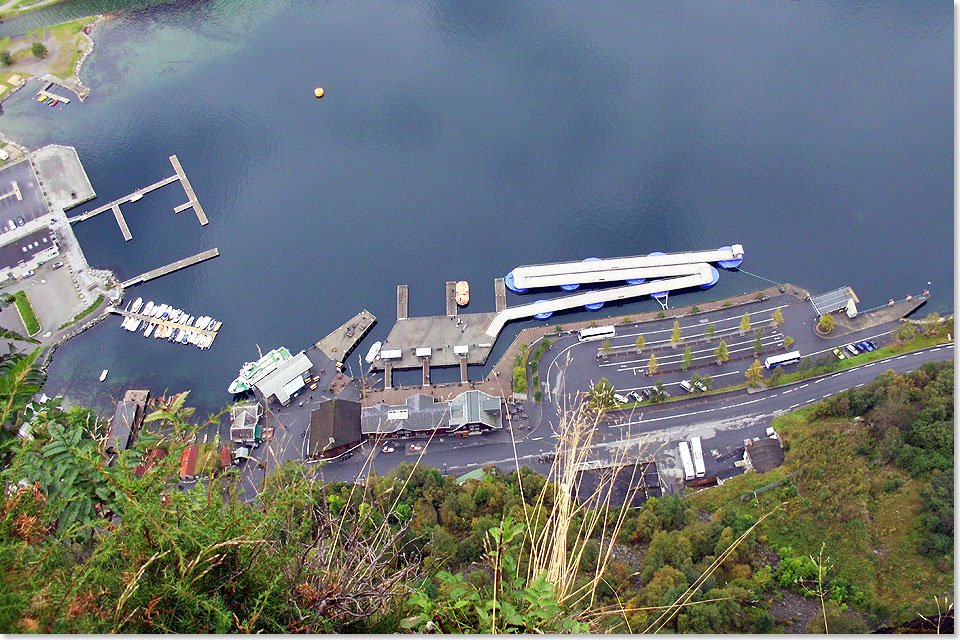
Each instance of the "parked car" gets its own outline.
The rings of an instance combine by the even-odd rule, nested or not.
[[[17,222],[18,226],[23,226],[25,223],[24,218],[22,217],[17,217]]]
[[[631,399],[635,402],[641,402],[645,399],[639,392],[635,391],[630,391],[632,392],[626,393],[627,397]]]
[[[873,340],[866,340],[865,342],[868,344],[875,350],[879,348]]]
[[[692,383],[695,388],[702,392],[706,392],[708,390],[706,386],[702,381],[698,380],[697,380]]]
[[[64,265],[64,263],[62,262],[55,262],[52,267],[54,270],[62,268]]]
[[[613,395],[616,402],[620,404],[626,404],[630,402],[629,398],[623,395],[618,393],[614,393]]]
[[[866,341],[862,341],[858,343],[857,342],[857,346],[863,350],[866,350],[867,352],[871,352],[875,349]]]
[[[834,348],[833,351],[834,355],[840,360],[844,360],[846,357],[844,353],[838,348]]]
[[[395,451],[395,447],[392,446],[388,444],[388,445],[384,446],[382,450],[383,453],[391,453]]]
[[[859,350],[852,344],[850,344],[845,347],[848,352],[855,356],[859,354]]]
[[[26,272],[23,277],[26,278],[32,277],[36,273],[32,270],[30,270]]]
[[[687,393],[692,393],[693,391],[693,385],[687,380],[681,380],[679,384]]]
[[[349,451],[340,455],[338,459],[342,461],[346,460],[350,458],[354,455],[353,451]]]
[[[420,451],[423,449],[422,445],[419,445],[415,443],[411,443],[409,447],[411,451]]]

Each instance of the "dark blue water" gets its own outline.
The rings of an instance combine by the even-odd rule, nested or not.
[[[94,33],[98,45],[80,75],[94,91],[87,101],[58,111],[40,108],[23,91],[4,104],[2,131],[32,147],[57,142],[76,146],[101,204],[172,173],[167,156],[177,153],[211,221],[202,229],[192,215],[171,213],[185,197],[174,184],[125,208],[134,240],[124,244],[112,216],[104,215],[75,227],[90,262],[128,276],[216,245],[222,257],[131,290],[131,297],[159,300],[224,320],[224,329],[209,352],[142,339],[108,321],[59,350],[50,372],[49,388],[73,401],[102,402],[131,385],[146,385],[155,391],[192,389],[194,403],[211,412],[230,400],[225,390],[239,366],[261,347],[305,348],[365,307],[381,318],[370,339],[383,339],[395,318],[395,285],[408,282],[412,315],[443,314],[445,280],[471,281],[471,311],[493,310],[492,280],[519,264],[744,244],[746,269],[776,281],[790,281],[816,292],[851,284],[867,308],[933,285],[930,310],[953,307],[952,125],[953,121],[952,10],[947,3],[883,2],[514,3],[272,3],[220,1],[167,4],[138,3]],[[128,3],[71,2],[2,26],[14,30]],[[671,297],[675,304],[690,304],[767,285],[743,273],[724,273],[713,291]],[[499,338],[496,357],[523,324],[515,324]],[[618,308],[620,312],[659,308],[647,300]],[[112,371],[105,385],[95,383],[102,368]],[[312,97],[317,84],[327,91],[323,101]]]

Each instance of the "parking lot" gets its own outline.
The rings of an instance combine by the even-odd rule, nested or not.
[[[0,226],[4,226],[4,232],[9,228],[9,221],[19,224],[20,218],[26,223],[43,216],[47,214],[48,209],[34,171],[29,161],[22,161],[0,169]]]
[[[73,283],[69,269],[65,266],[54,270],[54,264],[62,261],[59,257],[38,268],[33,276],[11,284],[3,289],[3,293],[13,293],[20,290],[25,291],[33,307],[42,326],[41,334],[35,337],[42,340],[49,332],[56,333],[59,327],[86,307],[80,299]],[[0,326],[18,332],[23,332],[24,328],[15,307],[11,304],[0,312]]]

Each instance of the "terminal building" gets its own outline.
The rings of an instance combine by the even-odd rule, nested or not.
[[[382,403],[361,409],[361,430],[364,437],[389,436],[403,437],[416,436],[428,436],[434,433],[443,434],[467,434],[502,428],[502,399],[477,390],[469,390],[448,401],[438,401],[430,395],[416,394],[407,398],[404,405],[395,406]]]
[[[306,386],[304,376],[314,365],[302,350],[292,358],[283,362],[272,372],[257,382],[255,387],[265,400],[275,399],[282,405],[288,405],[291,398]]]

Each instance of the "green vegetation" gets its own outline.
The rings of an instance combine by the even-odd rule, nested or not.
[[[821,317],[818,323],[818,327],[822,333],[826,334],[830,333],[833,329],[835,325],[835,319],[833,315],[828,313],[822,316]]]
[[[34,310],[27,296],[25,291],[21,290],[14,293],[12,296],[24,325],[27,335],[32,336],[40,332],[42,328],[37,318]]]
[[[647,370],[650,375],[652,375],[656,373],[658,369],[658,363],[655,354],[651,353],[651,355],[647,365]]]
[[[624,316],[621,320],[621,324],[628,324],[632,322],[632,320],[630,316]]]
[[[723,363],[729,361],[729,354],[727,345],[725,341],[721,340],[717,348],[715,349],[714,354],[717,359],[718,363],[722,364]]]
[[[779,552],[780,564],[773,576],[780,586],[808,590],[812,567],[810,557],[817,558],[823,544],[831,566],[826,583],[836,610],[826,609],[830,632],[837,632],[853,619],[837,615],[852,607],[864,612],[872,627],[887,621],[895,625],[935,609],[932,596],[952,589],[953,543],[953,362],[928,363],[908,374],[882,373],[873,383],[838,394],[815,406],[775,419],[773,425],[786,442],[786,464],[767,474],[751,474],[728,481],[724,486],[692,497],[693,507],[710,511],[718,509],[745,518],[756,518],[778,504],[785,506],[760,526],[758,539]],[[738,498],[802,468],[803,472],[780,487],[742,502]]]
[[[642,351],[646,343],[646,338],[642,335],[638,335],[635,343],[638,354]]]
[[[725,300],[723,303],[723,307],[726,308],[728,308],[732,306],[732,302],[729,300]]]
[[[704,336],[708,342],[709,341],[712,340],[715,335],[715,325],[712,323],[707,326],[704,332]]]
[[[658,312],[657,317],[659,319],[663,319],[665,316],[665,312],[662,310]]]
[[[745,333],[751,329],[751,323],[749,315],[749,311],[742,316],[741,321],[739,327],[741,335],[745,334]]]
[[[672,345],[674,348],[684,341],[678,319],[677,321],[675,319],[670,340]]]
[[[772,323],[778,328],[784,324],[784,318],[781,310],[778,308],[773,311],[771,317]]]
[[[0,51],[0,62],[4,67],[9,66],[13,63],[13,59],[8,49],[4,49]]]
[[[685,371],[689,368],[692,363],[693,358],[691,346],[687,346],[682,357],[681,366],[682,370]]]
[[[0,50],[10,50],[12,54],[12,68],[16,69],[17,63],[28,58],[45,57],[46,72],[61,78],[70,78],[82,53],[79,44],[82,29],[96,20],[95,15],[49,27],[43,27],[28,32],[14,43],[9,36],[0,38]],[[52,46],[48,47],[39,41],[33,41],[29,47],[23,46],[23,42],[32,40],[36,37],[41,38]],[[50,56],[47,48],[54,48],[55,54]]]
[[[34,57],[40,58],[44,58],[49,54],[47,47],[43,43],[39,42],[33,42],[31,45],[31,52]]]
[[[527,394],[527,375],[526,366],[528,346],[522,343],[519,346],[519,352],[515,359],[515,364],[513,370],[512,383],[513,392]]]
[[[787,350],[788,349],[793,345],[795,341],[793,337],[789,336],[785,336],[784,341],[784,346]]]
[[[690,312],[695,314],[700,312],[700,308],[696,305],[693,305]]]
[[[755,359],[754,363],[746,370],[745,376],[751,384],[757,384],[763,379],[763,369],[759,359]]]
[[[88,316],[100,306],[104,299],[104,295],[99,295],[93,303],[73,318],[59,327],[58,331],[62,330],[78,322]]]
[[[562,324],[559,324],[555,325],[555,331],[558,333],[562,333],[563,331],[563,326]]]
[[[612,348],[611,344],[609,340],[604,340],[601,344],[601,350],[604,355],[608,355],[612,352]]]
[[[762,349],[762,328],[757,328],[755,332],[756,338],[753,346],[756,357],[759,355]]]

